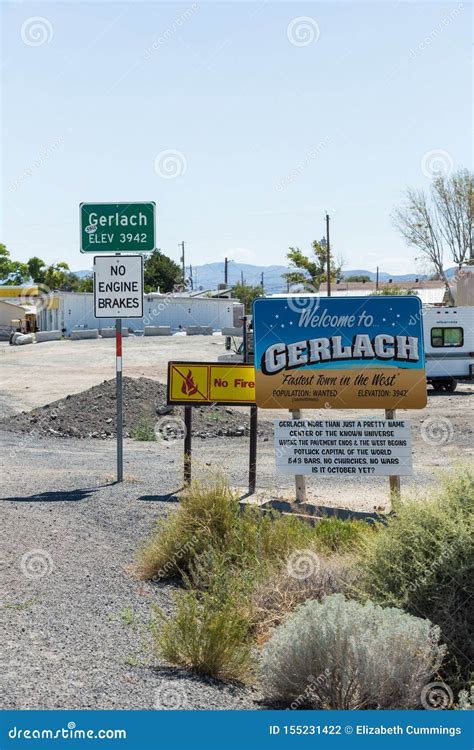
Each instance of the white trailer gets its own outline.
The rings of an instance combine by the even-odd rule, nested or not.
[[[458,381],[462,380],[467,381],[474,380],[474,307],[423,307],[423,322],[426,364],[426,372],[427,382],[436,390],[455,391]]]

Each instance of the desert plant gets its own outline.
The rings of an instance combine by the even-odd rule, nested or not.
[[[309,601],[299,607],[275,632],[264,648],[261,661],[261,679],[266,698],[297,708],[339,709],[410,708],[419,706],[422,689],[442,662],[445,647],[438,645],[440,630],[428,621],[414,617],[394,608],[383,608],[368,602],[364,605],[352,600],[348,600],[340,593],[323,598],[323,602]]]
[[[235,680],[243,680],[248,676],[251,665],[251,642],[248,635],[250,625],[246,611],[239,599],[230,596],[223,602],[215,598],[212,591],[201,594],[191,590],[187,590],[176,595],[176,611],[172,617],[165,616],[160,610],[155,610],[156,616],[151,625],[155,648],[160,656],[170,663],[193,670],[199,673],[222,679]]]
[[[447,645],[450,656],[445,665],[446,675],[453,679],[469,680],[474,656],[474,644],[471,631],[474,614],[474,476],[472,471],[461,469],[445,479],[439,492],[428,500],[415,500],[396,504],[396,513],[386,528],[367,540],[358,563],[362,577],[358,593],[362,600],[370,599],[381,604],[400,607],[412,614],[426,618],[441,627],[443,642]]]
[[[132,439],[139,441],[157,441],[155,430],[153,423],[150,418],[144,417],[130,430],[130,435]]]
[[[349,552],[356,550],[360,543],[366,536],[374,534],[378,530],[379,524],[375,525],[362,520],[346,520],[333,516],[321,519],[316,525],[314,529],[315,546],[318,551],[328,554]]]
[[[336,593],[343,593],[349,588],[353,586],[357,573],[352,558],[336,556],[329,558],[314,558],[314,565],[308,565],[303,576],[292,575],[291,564],[293,560],[293,555],[283,567],[260,583],[254,590],[252,598],[252,616],[258,644],[262,644],[267,641],[271,634],[272,629],[282,624],[289,615],[300,605],[309,600],[321,600],[324,596]]]
[[[140,576],[145,579],[169,577],[187,572],[191,561],[206,550],[216,546],[226,546],[230,535],[238,519],[239,511],[239,501],[221,476],[213,476],[206,482],[193,482],[181,495],[179,509],[168,519],[159,521],[152,536],[142,547],[139,553],[138,568]]]
[[[195,482],[182,493],[179,509],[167,521],[159,521],[153,535],[143,546],[139,553],[138,569],[142,578],[164,578],[188,573],[194,561],[207,553],[212,554],[214,550],[225,552],[228,567],[257,571],[282,561],[292,550],[309,546],[314,536],[314,530],[299,519],[278,514],[262,516],[258,510],[251,508],[241,510],[238,496],[231,490],[223,478],[217,475],[204,482]]]
[[[244,673],[251,648],[258,630],[253,609],[253,593],[257,585],[277,571],[289,558],[297,578],[306,573],[306,562],[319,564],[319,558],[313,548],[319,538],[324,549],[336,547],[361,533],[358,527],[347,535],[339,523],[328,522],[321,532],[297,518],[276,513],[263,515],[255,508],[241,508],[237,497],[220,476],[212,476],[205,482],[194,483],[182,494],[180,507],[168,520],[160,522],[155,533],[142,549],[139,558],[139,573],[144,578],[166,578],[179,575],[187,589],[176,597],[174,614],[154,622],[153,631],[159,653],[171,663],[192,668],[209,675],[236,678]],[[271,612],[267,620],[278,620],[278,614]]]
[[[458,703],[454,706],[455,710],[474,710],[474,685],[471,685],[469,691],[466,689],[461,690],[458,697]]]

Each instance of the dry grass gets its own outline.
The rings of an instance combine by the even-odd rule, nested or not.
[[[131,474],[125,474],[123,478],[123,482],[128,483],[135,483],[139,481],[137,477]],[[117,476],[114,474],[109,473],[104,476],[104,482],[108,484],[116,482]]]
[[[236,523],[239,512],[239,500],[232,492],[223,478],[217,475],[204,482],[194,482],[181,493],[179,509],[165,521],[159,521],[151,538],[144,543],[138,555],[138,574],[142,579],[167,578],[188,572],[191,562],[206,550],[214,546],[225,545]]]
[[[329,559],[321,559],[310,575],[304,578],[297,578],[289,574],[287,567],[282,568],[277,574],[267,579],[257,587],[253,595],[252,605],[254,626],[258,645],[262,646],[270,637],[273,629],[282,624],[289,615],[300,605],[309,600],[321,600],[323,596],[335,593],[344,593],[354,582],[356,576],[352,557],[335,556]]]

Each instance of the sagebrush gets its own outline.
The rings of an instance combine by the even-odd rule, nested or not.
[[[278,628],[263,649],[260,668],[262,686],[267,699],[290,708],[339,709],[404,709],[420,707],[422,689],[441,665],[445,650],[439,643],[440,629],[428,621],[405,613],[395,608],[383,608],[368,602],[364,605],[352,600],[348,600],[341,594],[334,594],[319,601],[309,601],[302,605]]]

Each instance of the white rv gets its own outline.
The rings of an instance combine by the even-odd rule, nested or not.
[[[455,391],[458,380],[474,380],[474,307],[428,307],[423,307],[423,319],[426,365],[426,375],[428,383],[436,390]]]

